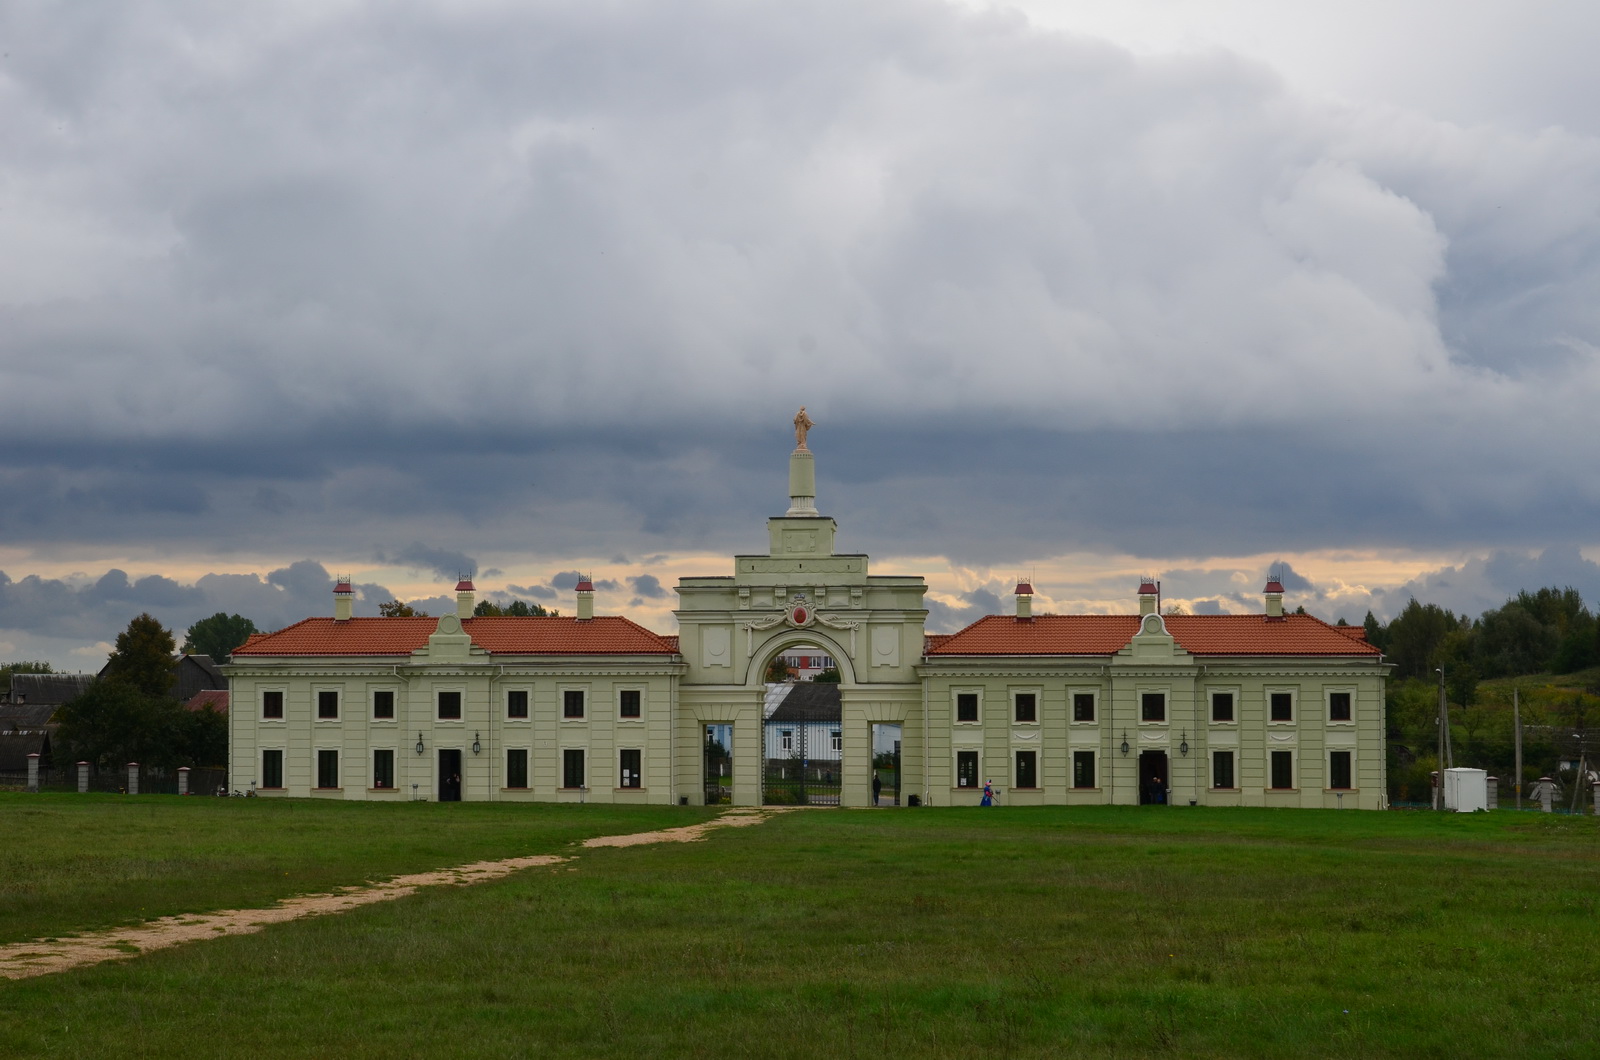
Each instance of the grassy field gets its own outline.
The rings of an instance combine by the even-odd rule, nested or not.
[[[0,793],[0,829],[6,851],[0,869],[0,942],[18,941],[146,920],[170,914],[267,905],[282,897],[476,860],[555,851],[572,841],[596,835],[635,832],[714,816],[714,810],[550,805],[531,815],[514,806],[473,803],[355,803],[309,800],[187,798],[144,796]]]
[[[754,828],[717,831],[705,843],[585,852],[576,862],[468,889],[432,889],[400,901],[52,977],[0,985],[0,1054],[36,1056],[401,1056],[1032,1057],[1061,1056],[1594,1057],[1600,1029],[1594,970],[1600,931],[1600,821],[1511,814],[1466,816],[1322,811],[1100,807],[1076,809],[794,811]],[[382,817],[350,804],[336,807],[367,831],[412,828],[419,817]],[[561,808],[520,808],[536,834]],[[287,827],[289,810],[259,828]]]

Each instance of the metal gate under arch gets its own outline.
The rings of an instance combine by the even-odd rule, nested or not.
[[[789,692],[766,719],[763,730],[762,803],[768,805],[840,806],[844,763],[840,687],[837,683],[799,682],[789,686]]]

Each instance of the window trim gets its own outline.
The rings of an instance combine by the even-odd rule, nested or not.
[[[1094,726],[1099,725],[1099,695],[1100,689],[1096,688],[1068,688],[1067,693],[1068,697],[1069,725]],[[1078,720],[1077,715],[1077,697],[1081,695],[1088,695],[1091,699],[1091,718],[1087,720]]]
[[[1298,756],[1297,749],[1269,749],[1267,763],[1266,791],[1284,793],[1298,791],[1297,760]],[[1290,774],[1290,787],[1277,787],[1272,785],[1273,775],[1274,756],[1281,754],[1288,755]]]
[[[342,791],[343,787],[342,753],[339,748],[318,747],[314,751],[313,765],[315,770],[313,792]],[[333,755],[335,782],[333,786],[322,786],[322,757],[325,753]]]
[[[959,688],[950,688],[952,713],[951,717],[953,725],[966,726],[982,726],[984,717],[984,701],[983,690],[981,686],[970,686]],[[973,695],[975,699],[975,718],[971,720],[960,720],[960,699],[961,695]]]
[[[588,746],[563,746],[559,748],[559,771],[560,784],[557,790],[564,791],[587,791],[592,788],[588,783],[591,757],[588,753]],[[579,752],[582,756],[582,774],[579,785],[572,787],[567,786],[567,774],[566,770],[567,756],[569,752]]]
[[[618,791],[641,791],[646,790],[644,783],[644,748],[620,747],[617,750],[617,767]],[[623,762],[622,756],[630,752],[638,755],[638,762],[635,774],[636,783],[630,786],[624,783]]]
[[[982,785],[976,782],[982,778],[983,774],[982,764],[983,757],[981,748],[960,748],[952,750],[952,790],[959,791],[982,792]],[[974,754],[974,785],[969,787],[961,785],[960,762],[962,754]]]
[[[465,686],[449,685],[437,685],[432,690],[434,713],[434,721],[437,723],[465,725],[467,709],[467,692]],[[450,718],[442,716],[440,712],[441,702],[441,697],[452,693],[459,695],[459,703],[460,713],[458,717]]]
[[[532,749],[527,747],[505,747],[505,759],[502,791],[527,791],[532,789]],[[523,757],[522,768],[524,774],[523,778],[524,783],[520,785],[511,785],[511,755],[520,752]]]
[[[574,724],[587,722],[591,698],[589,684],[562,684],[557,687],[560,722],[564,724]],[[582,713],[575,715],[567,714],[567,697],[569,692],[576,692],[582,695]],[[587,765],[585,771],[587,777]]]
[[[342,720],[343,706],[343,687],[336,685],[312,685],[312,715],[314,722],[323,724],[337,723]],[[333,716],[326,717],[321,714],[321,698],[324,693],[332,693],[335,697],[335,712]]]
[[[1240,790],[1238,785],[1239,775],[1239,754],[1236,748],[1214,748],[1210,750],[1209,772],[1207,778],[1209,782],[1208,791],[1223,792],[1235,792]],[[1217,784],[1217,756],[1227,754],[1230,758],[1229,767],[1231,786],[1224,786]]]
[[[1325,707],[1324,712],[1325,725],[1341,727],[1352,727],[1356,726],[1357,686],[1324,686],[1323,693]],[[1332,695],[1343,693],[1349,696],[1349,706],[1350,716],[1345,719],[1334,719],[1332,715]]]
[[[262,747],[260,751],[259,769],[263,782],[260,786],[260,790],[279,791],[286,790],[285,771],[285,764],[286,748],[270,748]],[[270,753],[275,753],[278,757],[278,785],[265,785],[266,764],[265,756]]]
[[[1172,712],[1171,686],[1137,686],[1135,690],[1139,726],[1169,726]],[[1162,718],[1158,720],[1149,720],[1145,718],[1144,702],[1146,695],[1160,695],[1162,699]]]
[[[397,689],[376,687],[369,689],[369,721],[376,723],[393,724],[398,724],[399,710],[399,693]],[[377,716],[377,697],[383,693],[388,693],[393,697],[391,701],[391,714],[386,717]]]
[[[1205,691],[1208,721],[1207,725],[1238,727],[1242,703],[1242,690],[1239,686],[1219,687],[1208,686]],[[1215,716],[1214,696],[1219,695],[1230,695],[1232,699],[1231,713],[1233,718],[1227,720],[1218,720]]]
[[[396,765],[400,757],[395,749],[389,748],[374,747],[369,749],[371,756],[371,770],[369,776],[369,790],[378,791],[385,791],[398,790],[399,783],[397,778],[398,770]],[[390,754],[389,772],[391,784],[386,787],[377,784],[377,776],[378,770],[377,755],[384,753]]]
[[[1039,791],[1044,790],[1039,782],[1040,766],[1040,754],[1037,748],[1021,748],[1013,747],[1011,756],[1012,774],[1012,791]],[[1020,755],[1033,755],[1033,784],[1024,786],[1021,782]]]
[[[1043,692],[1042,686],[1021,686],[1008,689],[1008,698],[1010,702],[1010,714],[1011,724],[1016,726],[1038,727],[1041,723]],[[1033,696],[1033,717],[1031,721],[1020,720],[1017,716],[1017,701],[1020,696]]]
[[[1325,749],[1325,791],[1332,793],[1349,793],[1359,791],[1357,767],[1357,747],[1333,747]],[[1334,787],[1332,763],[1334,754],[1345,754],[1349,756],[1348,765],[1350,785],[1344,787]]]
[[[531,686],[512,686],[503,689],[504,694],[502,704],[502,718],[507,724],[522,725],[532,724],[533,716],[533,690]],[[511,694],[520,692],[525,696],[524,705],[526,713],[520,716],[511,714]]]
[[[616,720],[621,723],[634,724],[641,724],[645,722],[646,704],[647,699],[645,686],[628,686],[616,688],[615,695]],[[638,715],[623,715],[623,701],[624,693],[632,692],[638,694]]]
[[[1282,686],[1268,686],[1263,689],[1265,700],[1265,709],[1266,718],[1268,726],[1292,726],[1298,724],[1299,713],[1298,696],[1298,688]],[[1289,705],[1290,717],[1286,720],[1272,718],[1272,699],[1274,695],[1289,695]]]
[[[287,721],[288,705],[288,691],[286,686],[259,687],[257,692],[258,712],[258,721],[277,724],[282,724]],[[266,715],[265,697],[270,693],[277,693],[279,697],[279,708],[280,712],[276,717]]]
[[[1099,760],[1100,756],[1098,750],[1091,748],[1074,748],[1070,750],[1072,774],[1070,783],[1072,791],[1095,791],[1100,790],[1099,777]],[[1087,755],[1089,759],[1092,785],[1080,786],[1077,782],[1078,778],[1077,771],[1079,755]]]

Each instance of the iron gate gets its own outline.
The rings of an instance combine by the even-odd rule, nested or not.
[[[719,725],[706,725],[703,753],[703,792],[705,805],[718,805],[731,804],[731,726]]]
[[[839,806],[842,781],[842,760],[839,725],[835,722],[769,721],[766,726],[767,754],[764,773],[763,803],[769,805]]]

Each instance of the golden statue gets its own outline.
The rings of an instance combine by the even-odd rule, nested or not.
[[[807,414],[805,406],[801,406],[793,421],[797,440],[797,449],[803,450],[807,449],[806,439],[809,429],[815,425]]]

